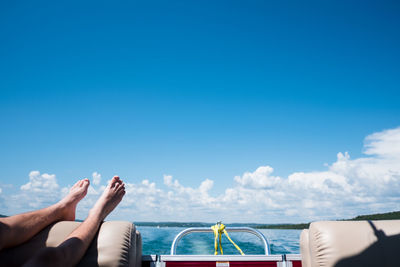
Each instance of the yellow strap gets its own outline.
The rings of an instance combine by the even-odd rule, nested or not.
[[[218,253],[218,244],[221,252],[221,255],[223,255],[223,251],[221,242],[222,236],[222,231],[220,231],[220,227],[219,224],[217,224],[211,227],[214,233],[214,243],[215,253],[213,254],[217,255]],[[217,240],[218,238],[218,242]]]
[[[217,223],[217,224],[211,227],[214,233],[214,246],[215,250],[214,254],[217,255],[218,253],[218,244],[221,252],[221,255],[223,255],[222,242],[222,233],[223,233],[227,236],[228,240],[232,243],[241,254],[241,255],[245,255],[239,247],[240,246],[236,245],[230,237],[225,229],[225,225],[221,223]],[[218,243],[217,241],[218,238]]]
[[[223,231],[229,240],[236,248],[240,253],[241,255],[245,255],[238,245],[232,240],[225,229]]]
[[[218,232],[217,225],[215,225],[211,227],[214,233],[214,247],[215,251],[214,255],[217,255],[218,253],[218,242],[217,244]]]

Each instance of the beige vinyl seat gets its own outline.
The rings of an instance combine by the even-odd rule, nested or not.
[[[108,221],[102,223],[98,233],[80,262],[78,266],[105,266],[109,267],[118,266],[127,266],[131,267],[141,266],[142,246],[140,234],[132,223],[121,221]],[[25,262],[40,249],[46,247],[53,247],[57,246],[75,229],[80,225],[80,222],[67,221],[63,221],[51,225],[44,229],[29,241],[17,247],[6,249],[0,252],[0,266],[19,266]]]
[[[324,221],[311,223],[309,229],[302,231],[300,238],[300,248],[302,256],[302,267],[342,267],[393,266],[400,266],[400,257],[398,256],[400,251],[400,220],[386,220],[384,221]]]

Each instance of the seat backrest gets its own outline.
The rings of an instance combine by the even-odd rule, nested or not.
[[[308,233],[308,247],[311,264],[303,266],[322,267],[373,266],[400,266],[400,259],[397,255],[400,247],[400,220],[388,220],[384,221],[324,221],[311,223]],[[301,246],[302,256],[305,260],[305,264],[307,264],[307,242],[306,238],[307,232],[302,232],[303,236]]]
[[[311,267],[310,257],[309,238],[309,231],[308,229],[304,229],[301,233],[300,238],[300,251],[301,255],[302,267]]]
[[[83,257],[78,266],[125,266],[130,267],[137,266],[141,266],[141,261],[142,247],[140,234],[132,223],[121,221],[108,221],[103,222],[96,236]],[[62,243],[69,234],[78,227],[82,223],[71,221],[63,221],[51,225],[40,232],[29,241],[19,246],[0,251],[0,258],[1,266],[20,266],[35,254],[39,250],[45,247],[55,247]]]

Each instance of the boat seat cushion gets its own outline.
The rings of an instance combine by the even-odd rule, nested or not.
[[[78,266],[141,266],[141,257],[142,251],[140,234],[132,223],[121,221],[104,221],[94,239]],[[81,224],[81,222],[67,221],[61,221],[47,227],[27,242],[16,247],[5,249],[0,252],[0,262],[6,266],[19,266],[25,262],[39,250],[45,247],[55,247],[62,243],[69,234]]]
[[[311,223],[308,233],[308,239],[303,235],[307,235],[307,231],[303,231],[300,245],[304,266],[320,267],[375,266],[399,266],[400,262],[397,255],[400,244],[400,220],[388,220],[384,221],[324,221]],[[307,250],[309,253],[309,264],[307,261]]]
[[[302,267],[311,267],[310,257],[309,240],[309,231],[310,230],[306,229],[302,231],[300,237],[300,250],[302,262]]]

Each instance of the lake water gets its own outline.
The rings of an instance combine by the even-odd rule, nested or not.
[[[142,254],[145,255],[153,254],[166,255],[170,254],[171,245],[175,236],[186,228],[178,227],[159,227],[137,226],[137,229],[141,232],[142,238],[143,250]],[[271,254],[300,254],[299,243],[299,239],[301,230],[292,230],[258,229],[267,239],[270,245]],[[193,233],[182,238],[177,247],[177,254],[200,254],[205,255],[214,253],[214,238],[213,233]],[[264,254],[264,250],[262,242],[254,235],[247,233],[229,233],[230,237],[242,250],[246,255]],[[224,254],[240,254],[234,247],[223,234],[222,243]]]

